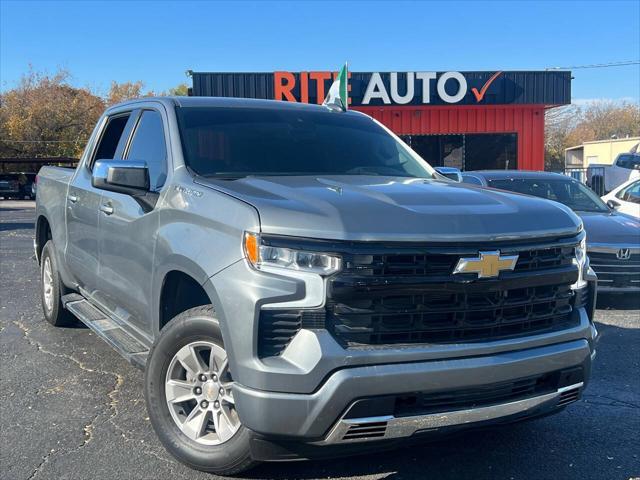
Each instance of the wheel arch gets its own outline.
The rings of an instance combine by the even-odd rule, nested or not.
[[[208,304],[212,304],[223,329],[223,342],[227,336],[224,334],[223,317],[219,298],[208,276],[201,267],[191,260],[182,256],[173,256],[157,273],[154,287],[153,318],[153,333],[156,338],[164,326],[177,315],[191,308]]]
[[[35,227],[34,248],[37,262],[40,263],[43,248],[47,241],[53,238],[53,235],[50,223],[48,219],[44,214],[40,214],[36,220]]]

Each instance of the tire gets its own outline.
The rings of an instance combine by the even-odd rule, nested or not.
[[[145,370],[145,396],[149,418],[156,433],[166,450],[181,462],[194,469],[221,475],[235,475],[257,465],[250,455],[250,431],[239,422],[234,404],[226,403],[224,399],[232,399],[231,395],[218,396],[225,388],[216,389],[223,385],[231,391],[232,380],[228,371],[228,361],[224,367],[211,366],[211,359],[216,356],[215,364],[225,364],[216,358],[226,357],[219,324],[212,306],[208,305],[190,309],[178,315],[163,328],[150,353]],[[192,362],[177,360],[185,352],[197,351],[199,360],[197,368]],[[191,429],[184,426],[198,408],[202,413],[192,417],[201,419],[205,425]],[[172,395],[175,403],[167,403],[170,382],[180,382],[180,394]],[[218,420],[214,426],[214,418],[221,418],[225,408],[225,419],[233,418],[235,426],[231,420]],[[185,362],[194,366],[189,370],[184,367]],[[202,409],[203,403],[208,405],[208,410]],[[182,402],[178,399],[194,397]],[[195,374],[196,370],[207,373]],[[221,373],[218,379],[214,372]],[[202,395],[195,396],[199,389]],[[206,352],[210,345],[209,357]],[[206,377],[206,383],[200,383]],[[224,383],[222,375],[226,375]]]
[[[60,279],[56,257],[54,251],[54,245],[52,240],[48,240],[42,251],[40,276],[41,282],[41,301],[44,315],[46,320],[52,325],[58,327],[67,326],[73,324],[75,320],[71,313],[64,309],[61,298],[67,291]]]

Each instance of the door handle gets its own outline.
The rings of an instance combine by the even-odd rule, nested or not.
[[[77,196],[73,195],[68,195],[68,198],[69,202],[73,203],[77,202],[78,198]]]
[[[114,213],[114,208],[109,204],[104,204],[100,206],[100,211],[107,215],[110,215]]]

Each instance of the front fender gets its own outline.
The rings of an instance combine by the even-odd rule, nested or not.
[[[176,183],[169,186],[161,206],[160,222],[157,234],[152,293],[153,301],[151,311],[154,337],[159,332],[160,300],[164,278],[171,271],[179,271],[188,275],[202,285],[216,308],[220,309],[215,292],[209,281],[211,277],[243,258],[242,239],[245,230],[259,231],[259,220],[257,212],[254,208],[228,195],[203,187],[196,189],[191,177],[185,176],[183,171],[176,170],[175,179]],[[223,339],[226,326],[222,325]]]

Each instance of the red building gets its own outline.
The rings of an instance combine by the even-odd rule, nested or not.
[[[544,170],[544,113],[546,109],[570,103],[571,74],[567,71],[507,72],[350,72],[349,77],[349,98],[350,108],[361,111],[384,123],[434,166],[451,166],[466,170],[514,168],[532,170]],[[192,72],[193,84],[190,94],[198,96],[223,96],[259,98],[316,103],[322,103],[332,80],[332,72],[211,73]]]

